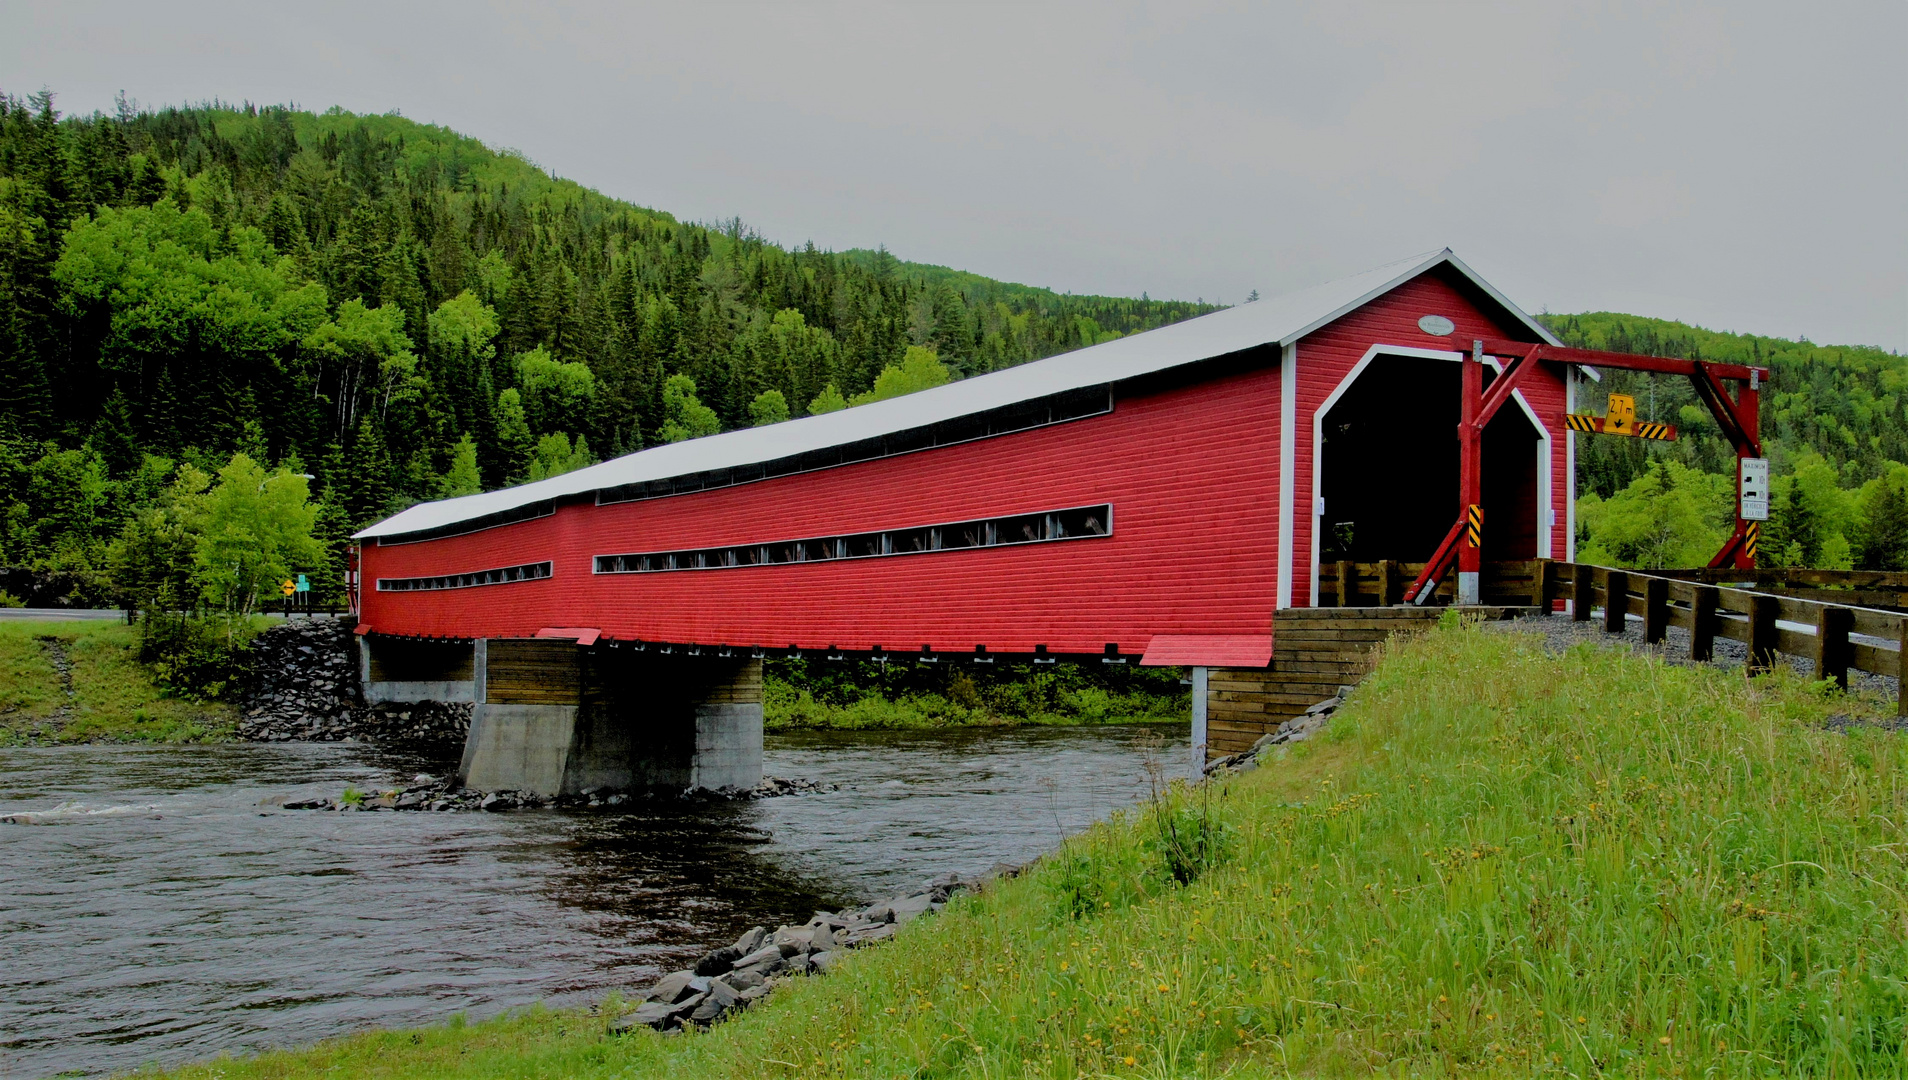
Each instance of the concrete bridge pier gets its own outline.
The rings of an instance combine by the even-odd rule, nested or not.
[[[459,772],[460,783],[483,790],[526,790],[548,795],[578,793],[589,789],[674,791],[754,787],[762,776],[762,663],[757,659],[637,651],[611,646],[581,647],[570,641],[543,639],[491,639],[481,643],[484,660],[481,688]]]
[[[758,659],[632,649],[608,644],[586,646],[564,639],[484,639],[459,645],[366,638],[366,697],[372,700],[457,700],[474,702],[471,724],[458,772],[459,783],[482,790],[516,790],[548,795],[576,794],[586,790],[712,790],[754,787],[762,777],[762,662]],[[435,666],[421,666],[418,656],[429,656]]]

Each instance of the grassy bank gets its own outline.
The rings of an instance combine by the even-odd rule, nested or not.
[[[764,667],[764,721],[766,730],[825,729],[903,729],[1022,724],[1059,725],[1189,721],[1191,706],[1178,669],[1140,668],[1134,665],[1064,664],[978,664],[950,657],[945,663],[923,664],[905,656],[893,662],[772,659]]]
[[[138,629],[111,621],[8,621],[0,622],[0,744],[113,741],[194,742],[229,738],[235,726],[234,710],[219,704],[202,704],[167,696],[138,658]]]
[[[1908,868],[1904,867],[1908,758],[1898,737],[1873,730],[1823,731],[1823,721],[1857,706],[1786,675],[1755,682],[1589,647],[1547,656],[1531,637],[1444,629],[1393,652],[1322,737],[1205,795],[1178,795],[1172,814],[1211,812],[1225,833],[1218,864],[1187,885],[1168,874],[1155,811],[1094,829],[1021,878],[995,886],[707,1034],[606,1036],[604,1014],[532,1010],[486,1023],[364,1035],[298,1051],[183,1070],[179,1077],[1002,1076],[1901,1075],[1908,1000]]]

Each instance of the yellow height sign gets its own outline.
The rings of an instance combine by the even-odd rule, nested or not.
[[[1635,426],[1635,402],[1633,396],[1613,393],[1609,395],[1603,433],[1615,435],[1633,435]]]
[[[1674,425],[1651,422],[1638,422],[1635,418],[1635,403],[1632,395],[1610,394],[1606,417],[1601,418],[1585,414],[1570,414],[1566,416],[1566,424],[1571,430],[1673,442],[1677,437],[1677,430]]]

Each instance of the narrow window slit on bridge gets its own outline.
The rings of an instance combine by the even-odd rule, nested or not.
[[[599,555],[594,558],[594,571],[599,574],[636,573],[830,561],[1105,537],[1112,535],[1112,508],[1110,503],[1027,514],[875,532],[686,551]]]
[[[552,576],[553,564],[549,561],[444,576],[405,578],[378,578],[377,589],[382,592],[446,590],[545,579]]]

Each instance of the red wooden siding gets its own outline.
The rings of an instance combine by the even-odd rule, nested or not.
[[[1257,368],[1170,390],[1120,396],[1111,414],[960,445],[713,491],[610,506],[564,505],[549,517],[445,540],[364,548],[363,621],[382,634],[525,637],[546,626],[593,627],[614,638],[747,646],[862,649],[1013,652],[1098,653],[1109,642],[1137,656],[1154,635],[1263,635],[1270,632],[1278,576],[1280,375],[1278,349],[1267,345]],[[1314,420],[1322,403],[1374,344],[1440,350],[1466,348],[1473,337],[1529,337],[1456,272],[1441,267],[1306,336],[1297,344],[1294,449],[1292,600],[1313,605]],[[593,556],[731,546],[904,528],[1103,503],[1113,505],[1114,536],[1073,541],[835,561],[621,575],[594,575]],[[1562,373],[1545,366],[1526,381],[1522,392],[1551,436],[1552,554],[1564,555],[1568,484]],[[448,575],[549,559],[555,568],[548,580],[439,591],[379,593],[375,579]],[[1442,314],[1457,325],[1451,337],[1431,337],[1416,325],[1424,314]]]
[[[1473,338],[1502,337],[1529,339],[1529,330],[1489,313],[1497,307],[1448,268],[1440,268],[1408,282],[1304,337],[1297,345],[1294,529],[1294,606],[1317,605],[1312,583],[1314,507],[1314,417],[1331,393],[1374,344],[1441,350],[1468,349]],[[1563,423],[1565,388],[1561,371],[1547,364],[1521,384],[1521,392],[1551,435],[1551,507],[1556,510],[1556,526],[1551,529],[1554,558],[1564,553],[1568,480]],[[1418,327],[1419,317],[1434,313],[1451,319],[1457,329],[1448,337],[1429,336]],[[1457,519],[1457,492],[1452,490],[1451,520]]]
[[[1109,642],[1138,655],[1154,634],[1267,634],[1277,593],[1278,353],[1268,348],[1264,368],[1158,394],[1119,399],[1112,414],[986,440],[737,487],[628,504],[563,506],[551,517],[439,541],[365,548],[364,621],[383,634],[524,636],[546,626],[595,626],[611,637],[742,645],[947,650],[1098,652]],[[903,555],[888,558],[624,575],[593,575],[594,555],[707,547],[887,529],[1098,503],[1113,504],[1114,536],[1027,546]],[[375,578],[446,574],[548,558],[556,564],[550,580],[435,592],[378,593]]]

